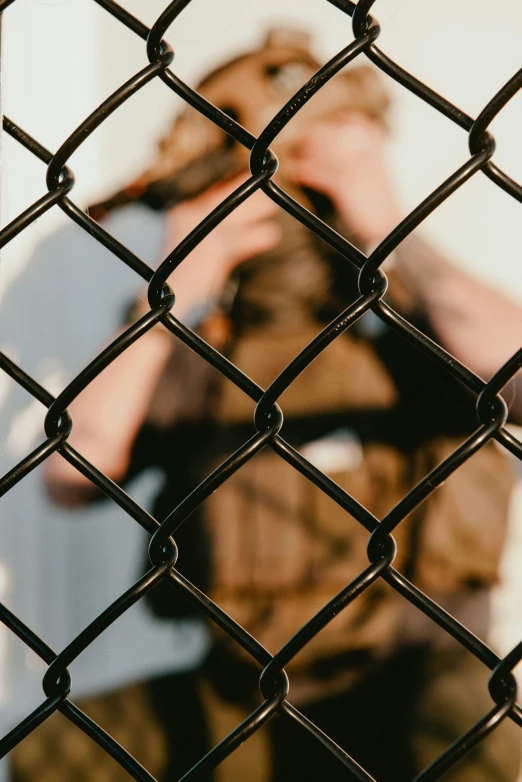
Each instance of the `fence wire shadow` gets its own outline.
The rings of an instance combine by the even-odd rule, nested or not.
[[[68,646],[57,653],[6,607],[0,606],[0,620],[48,665],[43,681],[45,700],[0,741],[2,758],[57,709],[115,759],[136,780],[154,780],[150,773],[69,699],[72,679],[67,668],[95,639],[160,581],[168,581],[263,667],[259,685],[265,701],[182,778],[188,780],[216,766],[276,713],[298,724],[313,740],[321,742],[360,781],[374,778],[289,702],[285,667],[312,638],[341,610],[380,578],[440,626],[490,670],[491,710],[415,778],[415,782],[436,780],[507,717],[522,727],[522,708],[516,703],[517,685],[512,671],[522,658],[522,642],[502,659],[393,567],[396,550],[393,533],[406,516],[479,449],[493,439],[522,460],[522,444],[505,426],[507,410],[500,393],[522,365],[522,348],[487,383],[429,339],[383,301],[387,281],[381,265],[401,242],[453,193],[479,171],[515,199],[522,202],[522,186],[494,163],[495,141],[487,128],[522,86],[522,69],[513,76],[474,119],[417,79],[377,47],[381,27],[370,12],[375,0],[324,0],[352,19],[354,40],[313,76],[256,138],[182,81],[171,68],[175,55],[163,35],[191,0],[172,1],[150,29],[112,0],[92,0],[144,41],[149,63],[107,98],[52,154],[7,116],[2,129],[47,166],[47,191],[0,232],[0,247],[5,245],[55,205],[148,283],[149,312],[130,326],[55,398],[6,355],[0,354],[0,368],[47,409],[44,441],[0,479],[0,496],[6,493],[56,450],[150,534],[151,569],[92,622]],[[406,495],[387,517],[379,521],[302,456],[280,434],[283,417],[277,402],[284,391],[313,359],[369,309],[474,393],[477,400],[477,428],[467,440]],[[368,530],[368,566],[277,652],[274,656],[176,569],[177,549],[173,535],[197,506],[263,447],[269,447],[347,510]],[[365,57],[404,88],[460,127],[468,135],[469,155],[462,165],[422,202],[367,257],[286,193],[272,180],[279,164],[269,146],[297,112],[346,64]],[[329,325],[290,364],[267,389],[261,388],[175,316],[174,295],[166,283],[173,270],[223,218],[259,189],[358,268],[360,298]],[[67,406],[121,353],[159,322],[256,402],[255,435],[205,479],[161,524],[67,442],[73,425]],[[124,102],[154,79],[160,79],[175,93],[250,151],[251,177],[221,204],[154,271],[70,200],[75,178],[67,164],[72,154]],[[17,0],[2,0],[1,12]]]

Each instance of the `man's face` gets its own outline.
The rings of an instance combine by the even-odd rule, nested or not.
[[[281,31],[273,31],[261,47],[219,68],[199,86],[198,92],[257,137],[280,110],[317,71],[320,66],[309,50],[307,41],[303,36],[291,31],[281,37]],[[221,177],[248,168],[249,150],[237,143],[216,125],[195,109],[188,107],[180,115],[169,134],[162,140],[160,157],[147,176],[149,182],[169,182],[180,174],[189,177],[189,169],[208,166],[209,171],[221,160],[217,176]],[[337,112],[355,111],[363,113],[382,124],[389,103],[380,79],[372,68],[366,65],[347,68],[324,85],[295,114],[271,145],[277,155],[281,165],[276,179],[285,186],[285,160],[315,121],[331,117]],[[211,172],[207,186],[213,181]]]
[[[307,49],[289,45],[268,45],[244,57],[221,70],[207,81],[201,91],[202,95],[242,125],[257,137],[280,110],[313,75],[320,66]],[[348,71],[335,77],[320,89],[295,115],[274,141],[273,148],[281,160],[314,121],[345,110],[368,111],[376,116],[384,110],[387,102],[382,89],[376,91],[373,75],[367,67]],[[238,145],[237,155],[247,164],[249,151]],[[373,81],[373,89],[367,89]]]

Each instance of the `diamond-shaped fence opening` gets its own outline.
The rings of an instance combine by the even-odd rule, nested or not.
[[[7,494],[56,451],[150,535],[150,571],[110,604],[62,650],[51,649],[27,624],[5,607],[0,607],[1,622],[48,666],[43,678],[44,700],[0,741],[4,757],[57,711],[75,725],[95,753],[106,752],[135,780],[152,780],[156,770],[144,768],[118,741],[118,726],[108,733],[70,699],[72,663],[128,609],[158,586],[172,588],[172,600],[183,597],[238,650],[238,662],[249,659],[258,666],[261,697],[258,704],[184,774],[183,779],[199,778],[228,759],[246,741],[251,743],[273,717],[292,726],[302,741],[321,744],[348,779],[372,780],[372,776],[340,745],[336,730],[324,731],[292,703],[292,668],[323,637],[338,614],[372,610],[372,591],[380,587],[393,601],[409,601],[427,621],[469,653],[489,677],[490,706],[414,779],[437,780],[507,722],[522,726],[522,717],[513,670],[522,658],[522,643],[502,658],[413,583],[404,555],[403,530],[422,503],[494,442],[522,460],[522,444],[506,425],[506,409],[501,394],[522,366],[522,347],[487,383],[396,311],[386,297],[388,278],[382,266],[420,224],[473,177],[485,176],[515,201],[522,201],[522,186],[495,162],[495,142],[489,126],[522,86],[522,69],[506,82],[474,118],[403,68],[379,47],[378,3],[373,0],[316,0],[337,8],[340,24],[352,23],[353,37],[293,95],[257,137],[178,77],[166,33],[191,0],[176,0],[167,5],[150,29],[113,0],[91,0],[142,41],[146,62],[103,102],[55,149],[49,150],[17,124],[17,117],[3,117],[3,132],[47,167],[47,189],[0,232],[0,246],[6,246],[52,208],[57,208],[148,285],[148,306],[105,348],[56,396],[23,370],[14,354],[0,353],[0,369],[46,409],[45,438],[0,479],[0,494]],[[271,148],[283,130],[344,66],[368,60],[388,77],[466,134],[470,151],[453,171],[368,256],[277,184],[278,160]],[[389,511],[377,517],[367,506],[361,486],[339,486],[323,472],[320,458],[287,435],[283,422],[286,400],[314,362],[318,365],[370,310],[375,320],[411,347],[408,374],[423,373],[425,367],[439,367],[433,378],[451,378],[454,386],[469,391],[476,400],[473,432],[457,446],[439,450]],[[224,218],[261,190],[295,221],[335,251],[358,276],[359,296],[300,346],[294,357],[268,386],[258,383],[198,332],[177,318],[175,296],[167,285],[171,273]],[[73,422],[67,408],[109,366],[154,327],[170,332],[176,345],[185,344],[202,366],[211,365],[239,406],[251,406],[251,425],[216,450],[214,469],[170,509],[161,523],[69,443]],[[155,270],[116,239],[104,224],[76,205],[70,158],[126,101],[157,80],[249,152],[250,176],[189,234]],[[205,593],[209,585],[194,583],[177,569],[178,547],[195,526],[193,515],[202,504],[227,502],[227,486],[243,494],[246,510],[251,491],[257,492],[272,514],[282,513],[289,527],[268,541],[266,559],[275,563],[293,522],[277,484],[283,475],[288,492],[296,475],[306,478],[314,503],[329,501],[329,514],[342,513],[358,528],[369,557],[366,569],[352,573],[347,565],[345,582],[326,597],[291,638],[284,638],[273,655],[226,610],[226,582],[222,604]],[[338,543],[314,536],[313,520],[301,512],[298,522],[308,524],[317,555]],[[257,454],[271,452],[266,474],[257,468]],[[365,701],[364,708],[377,714],[379,689]],[[291,768],[299,744],[289,742],[287,767]],[[360,455],[355,444],[347,444],[355,464]],[[185,706],[182,699],[171,706],[183,717]],[[257,531],[260,550],[265,542],[262,528]],[[1,12],[17,0],[2,0]],[[433,415],[426,400],[423,416]],[[375,752],[379,753],[379,736],[375,734]],[[92,778],[96,778],[96,763],[93,759]],[[231,529],[217,530],[224,537]],[[357,711],[349,718],[357,724]]]

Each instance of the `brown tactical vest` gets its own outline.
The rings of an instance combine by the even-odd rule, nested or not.
[[[368,566],[368,530],[267,446],[219,488],[201,507],[209,552],[208,595],[274,654],[307,620]],[[456,448],[477,425],[473,420],[469,432],[434,431],[407,444],[386,431],[387,416],[398,416],[399,428],[408,428],[408,400],[401,399],[401,378],[380,354],[372,339],[354,328],[336,339],[292,384],[279,400],[287,424],[299,430],[297,449],[380,520],[422,478]],[[511,480],[509,467],[497,447],[491,443],[471,458],[399,526],[394,535],[399,550],[393,565],[429,594],[440,597],[494,584],[505,535]],[[314,313],[313,297],[327,285],[328,269],[311,239],[305,252],[300,228],[293,228],[294,254],[284,245],[245,272],[240,285],[242,305],[257,317],[223,342],[219,313],[208,317],[200,332],[251,378],[265,389],[324,325]],[[255,406],[251,399],[186,347],[177,345],[152,407],[150,422],[162,428],[181,418],[192,420],[196,429],[201,419],[212,420],[217,428],[200,461],[199,481],[232,452],[220,443],[232,430],[244,431],[236,446],[247,439]],[[288,668],[307,682],[317,666],[360,652],[377,658],[396,645],[404,599],[380,580],[347,607],[305,647]],[[390,302],[395,305],[393,290],[404,303],[404,284],[390,272]],[[423,368],[419,368],[418,395],[423,395]],[[316,425],[321,420],[334,421],[331,428]],[[229,653],[242,655],[238,647],[230,643]],[[344,679],[336,674],[335,687],[343,686]],[[403,350],[402,337],[397,343],[397,350]],[[301,252],[302,266],[295,262]]]

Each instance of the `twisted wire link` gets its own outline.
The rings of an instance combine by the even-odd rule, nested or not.
[[[151,535],[149,551],[152,568],[78,634],[70,644],[57,654],[5,606],[0,605],[0,621],[49,665],[42,681],[45,699],[0,741],[0,756],[4,756],[57,709],[111,755],[135,780],[154,780],[150,773],[69,699],[72,683],[68,668],[96,638],[160,581],[167,583],[230,636],[260,667],[259,685],[264,700],[249,716],[182,777],[189,781],[217,766],[276,713],[295,723],[316,741],[322,743],[357,780],[372,782],[371,775],[288,701],[289,682],[284,668],[337,615],[380,578],[466,648],[491,671],[489,690],[492,703],[489,712],[416,777],[415,782],[435,781],[507,717],[522,727],[522,708],[516,703],[517,687],[512,671],[522,659],[522,642],[502,658],[392,566],[397,552],[393,534],[406,517],[472,456],[493,439],[522,460],[522,444],[505,426],[507,411],[500,393],[522,366],[522,348],[504,364],[488,383],[417,329],[383,300],[388,282],[381,265],[403,240],[478,171],[518,201],[522,201],[522,187],[494,163],[495,141],[489,130],[492,121],[522,87],[521,69],[493,96],[475,120],[415,77],[378,48],[379,23],[370,13],[376,0],[326,0],[352,19],[354,40],[316,72],[256,137],[182,81],[172,68],[174,53],[163,37],[190,0],[173,0],[150,29],[113,0],[92,0],[144,41],[149,64],[132,76],[81,123],[53,154],[7,117],[3,119],[3,130],[47,166],[47,191],[0,231],[0,247],[5,246],[54,205],[148,283],[149,311],[130,326],[79,373],[56,398],[6,355],[0,353],[0,368],[46,408],[45,440],[0,479],[0,497],[56,451]],[[280,434],[284,416],[278,404],[281,395],[323,350],[369,311],[442,367],[477,396],[477,427],[471,436],[417,483],[383,519],[379,519],[291,446]],[[176,569],[177,547],[172,536],[206,498],[265,446],[310,480],[368,531],[368,565],[273,655],[231,617]],[[449,177],[423,199],[368,257],[300,204],[272,180],[279,163],[270,146],[298,112],[346,64],[365,56],[389,77],[468,133],[469,156]],[[288,365],[267,389],[263,389],[176,317],[175,296],[166,283],[174,270],[228,214],[260,190],[359,269],[359,298],[320,332]],[[255,433],[181,501],[161,524],[67,442],[74,423],[67,409],[73,400],[123,352],[159,322],[255,402]],[[168,88],[250,151],[250,178],[220,204],[154,270],[70,200],[76,179],[67,164],[72,154],[123,103],[155,79],[161,79]],[[0,0],[1,13],[17,0]]]

